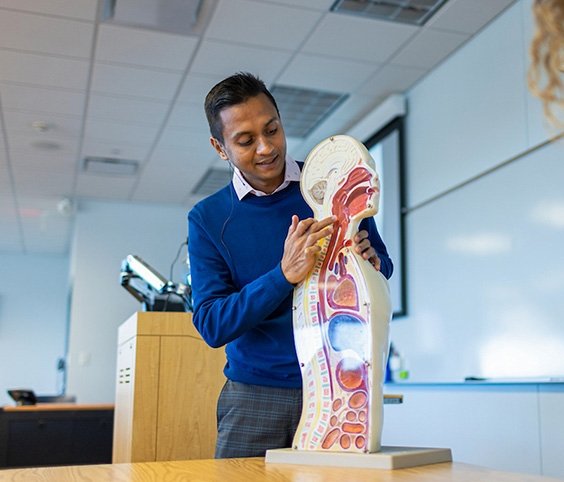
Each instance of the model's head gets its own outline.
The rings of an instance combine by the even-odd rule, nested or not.
[[[327,139],[314,148],[306,160],[302,173],[302,192],[304,197],[316,214],[325,216],[333,214],[345,216],[349,218],[361,215],[371,215],[377,212],[379,197],[379,182],[375,166],[375,162],[363,144],[351,137],[339,135]]]
[[[252,74],[244,72],[240,72],[221,81],[212,88],[207,95],[205,101],[205,111],[210,129],[211,136],[223,143],[223,127],[220,114],[223,109],[246,102],[249,98],[264,94],[272,104],[279,116],[279,111],[275,99],[269,91],[262,80]]]
[[[556,117],[553,110],[556,107],[564,108],[564,0],[535,0],[533,7],[536,29],[530,48],[531,64],[529,71],[529,86],[532,92],[542,100],[546,117],[556,124],[561,124],[564,120]]]

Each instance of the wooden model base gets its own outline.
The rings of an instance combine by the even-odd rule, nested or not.
[[[364,454],[339,452],[311,451],[305,450],[283,449],[267,450],[265,463],[273,463],[307,465],[345,467],[383,469],[399,469],[452,461],[451,449],[438,448],[394,447],[382,447],[380,452]]]

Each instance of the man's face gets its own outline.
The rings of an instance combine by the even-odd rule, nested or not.
[[[274,106],[264,93],[250,98],[245,102],[224,109],[219,113],[223,127],[223,143],[212,137],[210,141],[222,159],[230,161],[240,170],[247,181],[253,188],[268,193],[273,192],[283,181],[284,177],[286,150],[286,141],[284,131],[279,117]]]

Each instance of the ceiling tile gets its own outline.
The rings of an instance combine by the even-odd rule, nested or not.
[[[143,176],[148,172],[154,172],[163,169],[188,172],[193,167],[189,162],[189,156],[187,152],[180,149],[173,149],[157,148],[153,153],[150,159],[144,167],[143,170]],[[196,166],[198,163],[194,163]]]
[[[7,216],[15,216],[16,212],[16,208],[14,195],[12,191],[11,181],[8,174],[7,169],[6,163],[0,163],[0,218],[3,218]]]
[[[467,34],[426,29],[409,42],[400,52],[391,59],[392,64],[429,69],[444,59],[453,51],[465,42],[468,38]]]
[[[330,55],[347,59],[376,63],[385,61],[412,36],[418,31],[418,27],[402,24],[396,24],[384,21],[363,18],[342,14],[331,13],[326,16],[318,26],[302,48],[302,52]]]
[[[170,143],[160,142],[155,149],[152,154],[148,165],[158,164],[164,160],[171,166],[174,162],[175,167],[190,170],[192,165],[198,165],[202,163],[206,164],[217,159],[217,155],[210,143],[208,134],[195,136],[186,142],[184,146],[180,146]]]
[[[60,90],[9,84],[0,84],[0,94],[4,110],[16,110],[43,113],[48,113],[68,115],[82,115],[84,110],[85,94],[71,91],[64,91]]]
[[[329,11],[331,6],[335,3],[335,0],[309,0],[305,3],[304,0],[264,0],[265,2],[283,4],[290,6],[299,7],[305,9],[312,9],[324,11]]]
[[[387,64],[382,67],[376,74],[366,81],[360,89],[356,93],[367,96],[376,97],[388,96],[393,93],[403,92],[411,87],[421,78],[427,73],[427,69],[407,67],[397,65]]]
[[[96,17],[98,3],[97,0],[51,0],[47,1],[27,0],[0,0],[0,8],[9,8],[26,11],[86,20],[94,21]]]
[[[291,62],[275,83],[282,85],[287,85],[339,93],[348,93],[353,91],[368,79],[377,69],[376,65],[361,62],[303,54],[298,54]]]
[[[64,116],[52,114],[38,114],[25,112],[5,111],[4,118],[7,132],[9,137],[15,134],[29,135],[35,137],[48,139],[63,138],[76,138],[80,136],[81,130],[82,118],[78,116]],[[44,124],[45,128],[43,132],[36,130],[33,126],[33,122],[40,122]]]
[[[208,132],[208,125],[202,101],[201,103],[183,102],[176,102],[172,111],[168,119],[167,125],[173,127],[179,127],[198,132]]]
[[[0,211],[7,212],[11,209],[13,209],[13,198],[12,183],[11,174],[8,170],[8,165],[6,161],[0,156]]]
[[[158,202],[181,203],[206,171],[209,164],[204,162],[194,163],[188,166],[187,155],[179,156],[176,152],[171,152],[169,156],[164,155],[164,151],[162,151],[161,156],[153,158],[144,169],[131,200],[141,201]]]
[[[0,15],[0,48],[5,48],[50,54],[63,55],[86,58],[90,57],[93,38],[94,24],[75,20],[48,17],[41,15],[3,10]]]
[[[111,25],[101,25],[98,33],[96,55],[96,60],[129,64],[133,64],[150,67],[183,71],[191,58],[198,43],[198,38],[165,33],[143,29]]]
[[[9,147],[11,159],[21,154],[34,156],[43,154],[50,155],[52,154],[65,156],[68,155],[74,155],[78,152],[79,138],[63,137],[39,133],[31,133],[27,134],[14,134],[9,137]]]
[[[185,153],[194,148],[198,148],[200,146],[205,146],[206,149],[211,148],[209,144],[209,131],[203,131],[197,132],[193,130],[189,130],[185,127],[167,126],[161,134],[159,141],[157,145],[157,150],[163,149],[168,150],[179,150]]]
[[[190,69],[192,73],[217,76],[222,79],[240,71],[247,71],[259,76],[267,85],[276,77],[291,58],[291,53],[283,51],[254,47],[237,45],[214,41],[203,41]]]
[[[136,187],[130,200],[136,202],[143,202],[166,203],[180,204],[186,196],[186,185],[184,179],[180,176],[165,172],[152,180],[144,180]]]
[[[19,169],[29,171],[37,170],[52,173],[55,178],[59,173],[64,171],[73,172],[76,165],[77,158],[76,153],[72,153],[53,152],[29,149],[24,151],[11,151],[11,164],[14,171]],[[48,182],[48,179],[42,179],[42,182]]]
[[[36,211],[35,215],[31,213],[29,216],[22,216],[22,218],[37,218],[43,216],[49,216],[57,214],[57,204],[60,199],[54,198],[48,198],[40,196],[28,196],[19,198],[20,209],[26,209]]]
[[[182,102],[190,102],[199,103],[203,106],[205,97],[212,87],[222,80],[225,76],[219,75],[208,76],[194,75],[191,72],[185,79],[181,89],[177,98],[177,101]]]
[[[104,93],[151,98],[169,101],[173,98],[181,78],[181,73],[176,73],[164,72],[145,69],[104,64],[97,62],[94,68],[92,84],[92,91],[96,93]]]
[[[106,142],[122,142],[142,146],[150,147],[153,143],[159,129],[159,126],[138,125],[119,122],[88,119],[86,123],[85,133],[89,138],[103,140]]]
[[[4,161],[5,155],[5,144],[4,133],[5,131],[2,120],[2,116],[0,116],[0,170],[2,167],[2,162]]]
[[[0,81],[7,81],[51,87],[85,90],[87,81],[89,64],[86,60],[67,59],[28,53],[0,50]]]
[[[136,124],[157,125],[161,125],[169,109],[170,102],[165,101],[132,99],[130,98],[98,94],[92,94],[89,99],[88,106],[88,117],[92,119],[101,119],[126,122],[131,122]]]
[[[76,195],[83,198],[88,198],[114,200],[127,200],[132,189],[136,181],[136,176],[120,177],[88,174],[80,173],[77,180]]]
[[[340,105],[335,111],[331,117],[348,121],[348,125],[354,123],[374,109],[379,104],[379,99],[371,95],[367,96],[357,94],[353,94]]]
[[[516,0],[449,0],[426,25],[435,29],[441,29],[454,31],[469,34],[475,33],[492,20],[498,14]]]
[[[217,39],[248,44],[254,44],[261,47],[284,48],[290,50],[294,50],[298,48],[321,17],[322,13],[273,4],[262,3],[250,0],[230,0],[220,2],[207,29],[205,37],[209,39]],[[234,19],[241,19],[235,22]]]
[[[23,168],[16,165],[13,169],[18,198],[25,196],[41,196],[62,198],[72,195],[74,182],[74,169],[69,168],[65,169],[56,169],[46,166],[30,169],[29,167]],[[37,178],[43,179],[39,184]]]
[[[133,144],[129,144],[122,141],[106,142],[94,138],[86,137],[83,143],[80,159],[82,159],[87,156],[102,157],[113,157],[121,159],[129,159],[142,161],[147,158],[150,148],[149,146],[141,146],[137,143]]]

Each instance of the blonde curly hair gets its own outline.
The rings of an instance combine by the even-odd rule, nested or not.
[[[532,93],[541,99],[546,117],[555,124],[562,124],[552,109],[564,106],[564,0],[535,0],[533,10],[536,26],[536,30],[530,47],[531,63],[528,74],[528,84]]]

